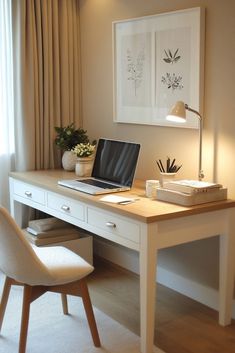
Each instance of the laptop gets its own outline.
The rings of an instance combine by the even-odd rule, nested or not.
[[[95,158],[91,175],[91,177],[71,180],[59,180],[58,184],[75,190],[94,195],[117,192],[130,190],[132,185],[137,164],[138,156],[139,156],[140,144],[129,142],[109,139],[101,138],[98,142]]]

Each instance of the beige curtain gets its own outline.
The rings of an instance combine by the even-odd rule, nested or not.
[[[14,71],[15,84],[16,144],[16,169],[20,170],[56,168],[60,163],[60,155],[54,144],[55,133],[54,126],[65,126],[74,121],[77,127],[81,126],[81,88],[79,22],[79,7],[78,0],[22,0],[18,1],[12,0],[13,10]]]

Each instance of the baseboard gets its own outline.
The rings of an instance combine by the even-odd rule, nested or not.
[[[213,288],[207,287],[199,283],[190,280],[177,274],[167,270],[160,266],[159,265],[157,269],[158,273],[158,283],[163,285],[197,301],[213,309],[218,310],[219,296],[218,291]],[[138,253],[134,251],[130,250],[119,245],[108,242],[100,238],[95,237],[93,245],[95,254],[109,261],[137,274],[139,274],[139,260]],[[232,316],[235,320],[235,299],[233,302]]]

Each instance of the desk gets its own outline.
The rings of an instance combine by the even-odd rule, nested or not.
[[[156,267],[158,250],[176,245],[220,235],[220,270],[219,293],[219,324],[228,325],[231,321],[231,315],[234,280],[235,226],[235,201],[229,200],[216,202],[190,207],[184,207],[145,198],[144,183],[137,180],[131,192],[125,192],[125,196],[138,196],[139,200],[132,204],[126,205],[120,205],[104,203],[99,200],[101,196],[92,196],[57,185],[57,179],[74,179],[74,173],[57,170],[37,171],[10,174],[10,191],[11,213],[18,223],[22,226],[22,204],[24,204],[66,221],[112,241],[139,252],[140,262],[140,341],[142,353],[153,353],[155,296],[156,288]]]

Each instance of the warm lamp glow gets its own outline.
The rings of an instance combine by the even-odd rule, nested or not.
[[[198,179],[201,180],[204,178],[204,174],[201,167],[202,161],[202,117],[199,112],[189,107],[188,105],[181,101],[178,101],[171,109],[169,113],[169,115],[167,115],[166,120],[178,123],[181,123],[186,122],[186,110],[190,111],[196,114],[199,120],[199,166]]]
[[[173,115],[169,114],[170,115],[167,115],[166,119],[169,121],[179,123],[185,123],[186,121],[184,118],[176,116],[177,115]]]

